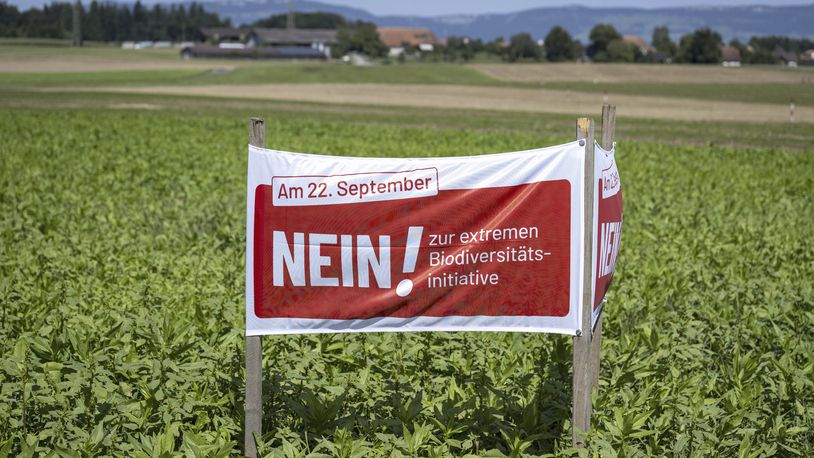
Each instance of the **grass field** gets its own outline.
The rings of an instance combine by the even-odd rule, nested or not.
[[[605,318],[602,372],[588,451],[570,449],[570,339],[555,335],[442,333],[275,337],[264,340],[264,435],[261,448],[266,456],[744,456],[811,456],[814,452],[814,179],[814,131],[811,124],[674,121],[619,116],[618,155],[625,195],[625,239]],[[574,116],[569,114],[366,105],[57,90],[47,75],[37,82],[0,86],[0,268],[0,455],[48,456],[231,456],[240,453],[243,400],[246,120],[254,114],[267,118],[267,144],[279,149],[339,155],[414,156],[478,154],[531,148],[572,139]],[[92,76],[100,86],[135,84],[125,72]],[[305,66],[292,66],[277,75],[302,73]]]
[[[14,72],[0,73],[0,82],[12,87],[67,86],[85,86],[91,84],[117,85],[122,84],[140,86],[152,84],[193,85],[239,85],[265,83],[370,83],[393,84],[461,84],[486,86],[529,87],[523,83],[501,82],[474,70],[460,65],[442,64],[381,65],[368,67],[357,67],[340,63],[254,63],[234,66],[234,62],[225,61],[210,69],[194,68],[100,72],[58,72],[46,73]]]

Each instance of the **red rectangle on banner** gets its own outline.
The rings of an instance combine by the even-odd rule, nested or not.
[[[514,186],[438,191],[436,195],[394,200],[320,205],[275,205],[275,187],[260,184],[255,191],[253,257],[254,311],[258,318],[368,319],[380,317],[511,316],[566,316],[569,311],[570,284],[571,188],[568,180],[554,180]],[[418,175],[412,177],[430,186],[433,175]],[[368,190],[388,190],[378,184]]]
[[[618,173],[615,164],[611,168],[601,171],[601,177],[598,181],[598,214],[596,230],[597,244],[597,251],[596,255],[594,297],[593,309],[595,313],[609,288],[614,274],[621,241],[622,221],[622,195]]]

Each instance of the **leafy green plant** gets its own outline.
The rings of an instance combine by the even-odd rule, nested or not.
[[[587,451],[570,448],[570,338],[555,335],[443,333],[274,336],[264,339],[264,434],[257,439],[264,457],[384,456],[807,456],[814,455],[814,177],[814,154],[625,142],[621,137],[618,153],[625,195],[625,241],[607,308],[601,374]],[[0,456],[234,456],[242,445],[245,180],[245,123],[243,117],[175,111],[55,110],[0,110],[0,343]],[[396,155],[471,154],[535,147],[561,140],[528,132],[394,126],[357,116],[337,120],[270,116],[268,142],[278,148],[332,154]]]

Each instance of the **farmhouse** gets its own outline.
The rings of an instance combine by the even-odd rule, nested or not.
[[[772,56],[779,60],[785,65],[789,67],[797,67],[797,57],[795,54],[788,51],[782,48],[778,44],[775,48],[772,54]]]
[[[814,48],[813,48],[803,52],[800,56],[800,64],[805,65],[814,65]]]
[[[738,48],[730,46],[726,46],[721,48],[722,58],[722,65],[725,67],[741,67],[741,54]]]
[[[236,28],[230,27],[214,27],[210,28],[201,28],[200,31],[204,37],[206,42],[212,44],[231,43],[240,44],[245,43],[251,29],[247,27],[240,27]]]
[[[377,28],[379,37],[383,44],[389,48],[389,55],[393,58],[406,53],[411,49],[417,49],[421,52],[432,52],[436,47],[445,45],[443,41],[438,39],[430,29],[424,28],[382,27]]]
[[[329,49],[330,45],[337,44],[336,30],[316,29],[296,29],[262,28],[252,28],[248,36],[247,45],[255,47],[266,46],[286,46],[309,47],[322,50]]]
[[[324,59],[330,56],[330,47],[337,42],[336,31],[319,29],[269,28],[255,27],[253,28],[204,28],[200,30],[206,39],[206,43],[199,43],[182,49],[181,54],[183,58],[199,57],[274,58],[315,59]]]
[[[631,35],[624,35],[622,40],[626,43],[634,45],[638,48],[642,55],[648,55],[654,52],[654,48],[647,43],[641,36]]]

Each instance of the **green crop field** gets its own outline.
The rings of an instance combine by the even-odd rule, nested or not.
[[[59,87],[92,85],[96,84],[115,85],[125,84],[130,85],[163,84],[184,85],[227,84],[286,83],[373,83],[396,84],[454,84],[529,87],[529,83],[501,82],[462,65],[431,64],[391,65],[360,67],[334,63],[292,64],[260,64],[235,67],[218,67],[214,69],[184,68],[161,70],[146,70],[98,72],[42,73],[0,73],[0,84],[19,87],[55,86]]]
[[[676,66],[675,81],[640,83],[623,80],[630,67],[606,67],[616,75],[611,83],[593,84],[590,77],[606,66],[562,66],[586,77],[567,82],[550,79],[558,73],[545,66],[493,66],[493,76],[472,66],[416,64],[356,68],[339,64],[178,61],[175,49],[129,53],[102,45],[79,50],[46,42],[29,44],[0,40],[0,445],[0,456],[54,456],[215,457],[241,454],[244,392],[244,277],[247,117],[261,116],[267,119],[267,145],[278,149],[338,155],[415,156],[486,154],[562,143],[573,138],[575,115],[453,108],[388,106],[127,93],[134,85],[239,85],[263,83],[382,83],[397,92],[400,84],[507,86],[589,92],[648,95],[654,100],[725,100],[781,108],[764,122],[651,119],[619,110],[617,155],[624,188],[625,232],[617,272],[606,309],[601,374],[587,450],[571,445],[571,338],[557,335],[490,333],[442,333],[275,336],[264,339],[264,432],[259,444],[264,457],[606,456],[610,457],[691,456],[814,456],[814,147],[814,123],[786,123],[787,97],[795,92],[802,111],[811,109],[810,83],[792,84],[789,70],[757,69],[732,87],[721,83],[717,68],[702,71],[719,79],[695,82],[696,68]],[[655,75],[663,67],[640,66]]]
[[[348,155],[456,155],[521,149],[564,141],[571,130],[564,118],[540,118],[540,122],[485,129],[474,114],[468,126],[457,112],[438,112],[426,122],[415,113],[348,111],[347,116],[273,105],[202,110],[198,107],[151,110],[94,107],[14,108],[7,93],[0,114],[0,296],[3,309],[0,330],[0,455],[47,456],[229,456],[240,452],[243,399],[243,332],[246,116],[257,113],[269,119],[268,142],[281,149]],[[610,456],[809,456],[814,453],[814,183],[814,155],[809,151],[656,143],[645,138],[629,141],[620,133],[619,160],[625,188],[625,238],[607,310],[601,379],[587,454]],[[263,452],[269,456],[461,456],[578,455],[570,440],[570,339],[564,336],[523,334],[424,333],[276,337],[265,339]]]

